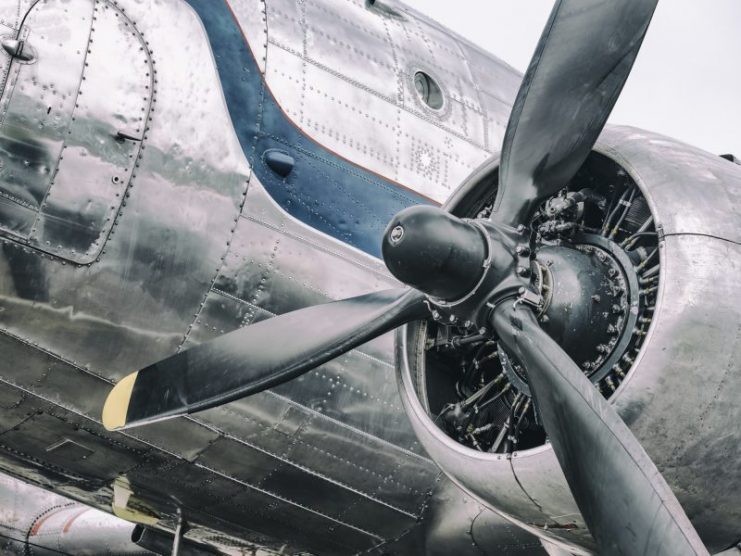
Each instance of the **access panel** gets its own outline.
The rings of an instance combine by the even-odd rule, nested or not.
[[[80,264],[93,263],[102,248],[116,219],[146,137],[146,127],[152,102],[154,79],[153,64],[146,43],[132,21],[112,3],[102,0],[47,0],[33,5],[14,33],[23,43],[23,56],[12,56],[5,47],[0,53],[8,70],[0,100],[0,233],[49,253]]]

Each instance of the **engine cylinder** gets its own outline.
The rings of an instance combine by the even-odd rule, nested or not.
[[[653,218],[651,226],[658,248],[637,248],[631,261],[639,270],[641,304],[636,326],[629,330],[631,342],[621,356],[622,381],[614,392],[603,390],[668,481],[709,550],[716,553],[737,541],[741,507],[737,502],[741,485],[741,474],[734,462],[741,459],[741,408],[736,401],[741,394],[741,286],[736,278],[741,271],[741,168],[721,158],[658,135],[626,127],[608,127],[574,182],[574,187],[601,187],[606,191],[624,182],[636,184]],[[425,325],[409,325],[397,333],[397,366],[402,400],[422,445],[448,475],[487,505],[510,516],[535,533],[571,543],[575,552],[594,549],[594,544],[579,513],[550,445],[539,445],[505,454],[490,453],[457,443],[435,424],[430,414],[446,385],[425,373]],[[469,178],[454,195],[448,207],[458,215],[471,215],[489,202],[484,197],[491,187],[483,178],[492,175],[498,161],[492,160]],[[630,246],[648,235],[641,229],[646,207],[637,206],[616,224]],[[641,318],[651,326],[640,327]]]

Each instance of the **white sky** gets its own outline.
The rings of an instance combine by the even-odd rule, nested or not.
[[[731,152],[741,159],[741,0],[660,0],[655,14],[632,72],[610,118],[612,123],[633,125],[674,137],[717,154]],[[408,0],[402,1],[501,58],[519,70],[524,71],[553,5],[552,0]]]

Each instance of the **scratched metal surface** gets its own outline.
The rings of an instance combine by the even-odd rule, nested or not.
[[[290,384],[222,408],[125,433],[107,433],[100,424],[100,411],[109,387],[128,372],[221,333],[304,305],[383,288],[393,283],[379,261],[294,220],[274,203],[252,173],[233,131],[204,29],[187,3],[173,1],[48,0],[31,13],[41,23],[70,17],[69,23],[45,28],[50,46],[66,32],[80,33],[80,49],[79,70],[63,77],[65,104],[48,112],[55,120],[30,164],[18,174],[39,191],[32,225],[22,233],[7,224],[23,211],[14,205],[0,219],[0,336],[0,467],[15,475],[41,483],[94,506],[110,510],[113,481],[125,478],[137,497],[151,505],[171,528],[175,506],[182,505],[195,534],[256,543],[267,549],[342,554],[370,551],[406,554],[423,551],[426,542],[443,548],[471,528],[474,519],[484,524],[492,546],[499,535],[524,554],[541,553],[531,536],[512,544],[511,526],[487,510],[456,515],[456,530],[427,527],[428,508],[453,515],[464,496],[447,482],[420,448],[399,401],[394,381],[392,336],[384,336]],[[10,116],[15,102],[33,105],[43,88],[38,75],[50,75],[40,63],[18,68],[14,87],[6,87],[0,104],[3,116]],[[44,111],[17,109],[14,114],[28,128],[46,123]],[[258,33],[263,20],[243,8],[236,10],[248,32]],[[59,165],[47,175],[32,170],[56,160]],[[103,80],[100,64],[118,63]],[[76,216],[87,211],[94,216],[82,226]],[[119,130],[138,140],[113,138]],[[80,189],[72,181],[79,173],[85,177]],[[68,449],[54,449],[60,440],[69,440]],[[93,82],[100,94],[87,101]],[[412,146],[412,136],[399,139]]]

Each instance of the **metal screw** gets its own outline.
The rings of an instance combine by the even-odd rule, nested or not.
[[[400,225],[396,225],[390,233],[389,238],[392,244],[398,244],[403,237],[404,233],[404,228]]]
[[[529,269],[525,267],[518,267],[517,271],[520,276],[524,277],[528,277],[530,274],[530,269]]]

